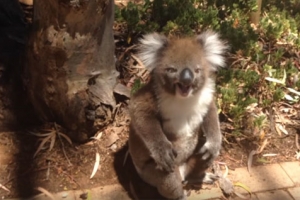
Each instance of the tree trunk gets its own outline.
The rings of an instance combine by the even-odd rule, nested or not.
[[[257,11],[253,12],[250,13],[250,22],[256,25],[258,25],[260,21],[261,10],[262,0],[258,0],[256,1],[257,7]]]
[[[84,141],[94,134],[98,130],[106,125],[111,119],[113,111],[115,107],[115,100],[113,94],[113,89],[116,83],[116,78],[118,74],[115,69],[114,50],[114,42],[112,29],[114,18],[114,0],[34,0],[34,14],[33,18],[32,31],[30,35],[25,69],[24,80],[29,92],[29,96],[39,116],[45,121],[52,121],[58,123],[67,129],[71,138],[80,141]]]

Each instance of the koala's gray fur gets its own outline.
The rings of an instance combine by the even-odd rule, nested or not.
[[[151,72],[151,80],[131,97],[130,110],[131,120],[129,140],[129,151],[136,169],[141,178],[146,182],[157,188],[160,194],[169,199],[186,199],[181,182],[202,182],[211,183],[218,177],[204,172],[220,152],[222,136],[220,131],[217,110],[214,100],[215,81],[210,75],[220,67],[226,66],[223,55],[227,48],[216,33],[208,31],[192,38],[170,39],[156,33],[146,35],[141,41],[140,52],[140,57],[144,64]]]

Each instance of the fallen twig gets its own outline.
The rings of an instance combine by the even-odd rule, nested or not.
[[[260,146],[258,150],[252,150],[249,155],[247,165],[248,172],[250,173],[252,172],[250,172],[253,160],[253,156],[257,154],[260,154],[266,146],[268,143],[267,137],[263,142],[261,146]]]
[[[50,192],[45,189],[41,187],[37,187],[36,190],[37,190],[44,194],[48,197],[53,200],[55,200],[55,198]]]
[[[46,180],[49,180],[50,172],[50,161],[49,160],[47,161],[48,167],[46,173]]]
[[[295,142],[297,150],[300,150],[299,143],[299,135],[300,134],[296,133],[295,140]]]
[[[129,150],[127,150],[123,161],[123,165],[124,167],[127,160],[129,154]]]
[[[54,126],[60,142],[61,144],[63,153],[69,164],[69,166],[72,166],[72,164],[69,159],[65,151],[64,145],[60,136],[63,136],[71,145],[72,143],[69,137],[68,137],[62,133],[60,133],[56,124],[55,122],[54,125]]]

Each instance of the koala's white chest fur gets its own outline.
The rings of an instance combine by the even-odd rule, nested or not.
[[[163,130],[169,134],[172,134],[178,138],[183,138],[192,136],[195,132],[195,131],[199,126],[201,124],[210,104],[213,99],[214,89],[214,85],[212,80],[208,80],[202,91],[195,95],[189,98],[183,99],[178,98],[167,94],[162,94],[160,97],[160,112],[163,118]]]

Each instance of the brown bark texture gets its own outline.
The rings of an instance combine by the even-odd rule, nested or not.
[[[112,118],[112,114],[115,107],[115,102],[113,91],[118,74],[115,69],[113,32],[112,28],[114,19],[114,0],[35,0],[34,3],[34,12],[32,28],[30,35],[24,77],[25,83],[29,92],[29,96],[39,116],[45,121],[52,121],[58,123],[67,129],[71,138],[78,141],[84,141],[96,133],[96,131],[107,125]]]
[[[256,25],[258,25],[260,21],[261,10],[262,0],[258,0],[256,1],[257,7],[257,11],[253,12],[250,13],[250,22]]]

